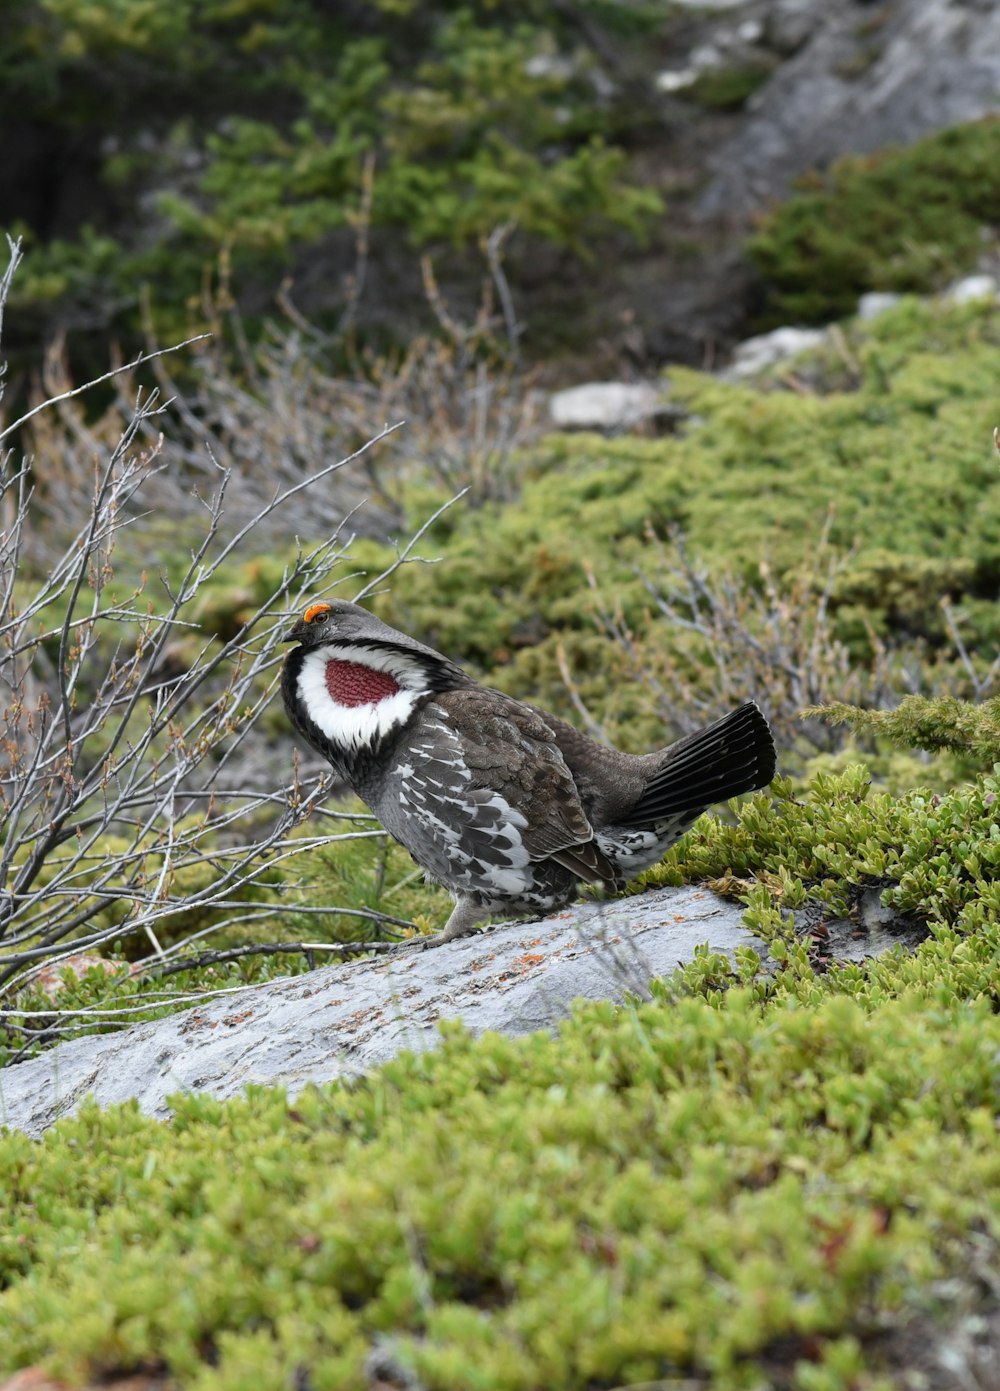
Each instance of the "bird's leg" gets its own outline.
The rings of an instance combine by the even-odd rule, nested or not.
[[[441,932],[430,936],[409,939],[403,946],[424,949],[441,946],[451,941],[471,933],[477,925],[488,918],[489,914],[470,897],[458,897],[449,919]]]

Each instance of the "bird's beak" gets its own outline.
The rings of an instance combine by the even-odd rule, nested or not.
[[[300,619],[284,636],[282,642],[301,642],[305,635],[303,623]]]

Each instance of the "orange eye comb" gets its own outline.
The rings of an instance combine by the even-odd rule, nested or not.
[[[331,605],[325,602],[316,602],[308,606],[305,610],[303,616],[303,621],[308,624],[314,621],[318,615],[330,611]]]

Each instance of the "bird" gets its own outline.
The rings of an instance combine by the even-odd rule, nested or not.
[[[598,742],[556,716],[480,683],[442,653],[390,626],[357,603],[335,600],[309,603],[291,629],[281,682],[284,705],[292,725],[305,742],[321,754],[425,872],[453,895],[454,908],[440,934],[417,939],[421,946],[440,946],[470,933],[490,917],[552,913],[570,904],[587,882],[615,891],[658,860],[710,805],[767,786],[775,775],[776,749],[767,720],[752,700],[664,749],[633,756]]]

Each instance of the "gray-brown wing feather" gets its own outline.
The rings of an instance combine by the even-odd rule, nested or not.
[[[579,796],[578,789],[548,726],[533,710],[496,692],[475,688],[444,693],[434,701],[448,714],[448,726],[460,744],[463,760],[470,773],[470,790],[494,795],[525,820],[519,835],[531,861],[552,858],[583,880],[616,882],[615,869],[593,840],[594,831]]]

